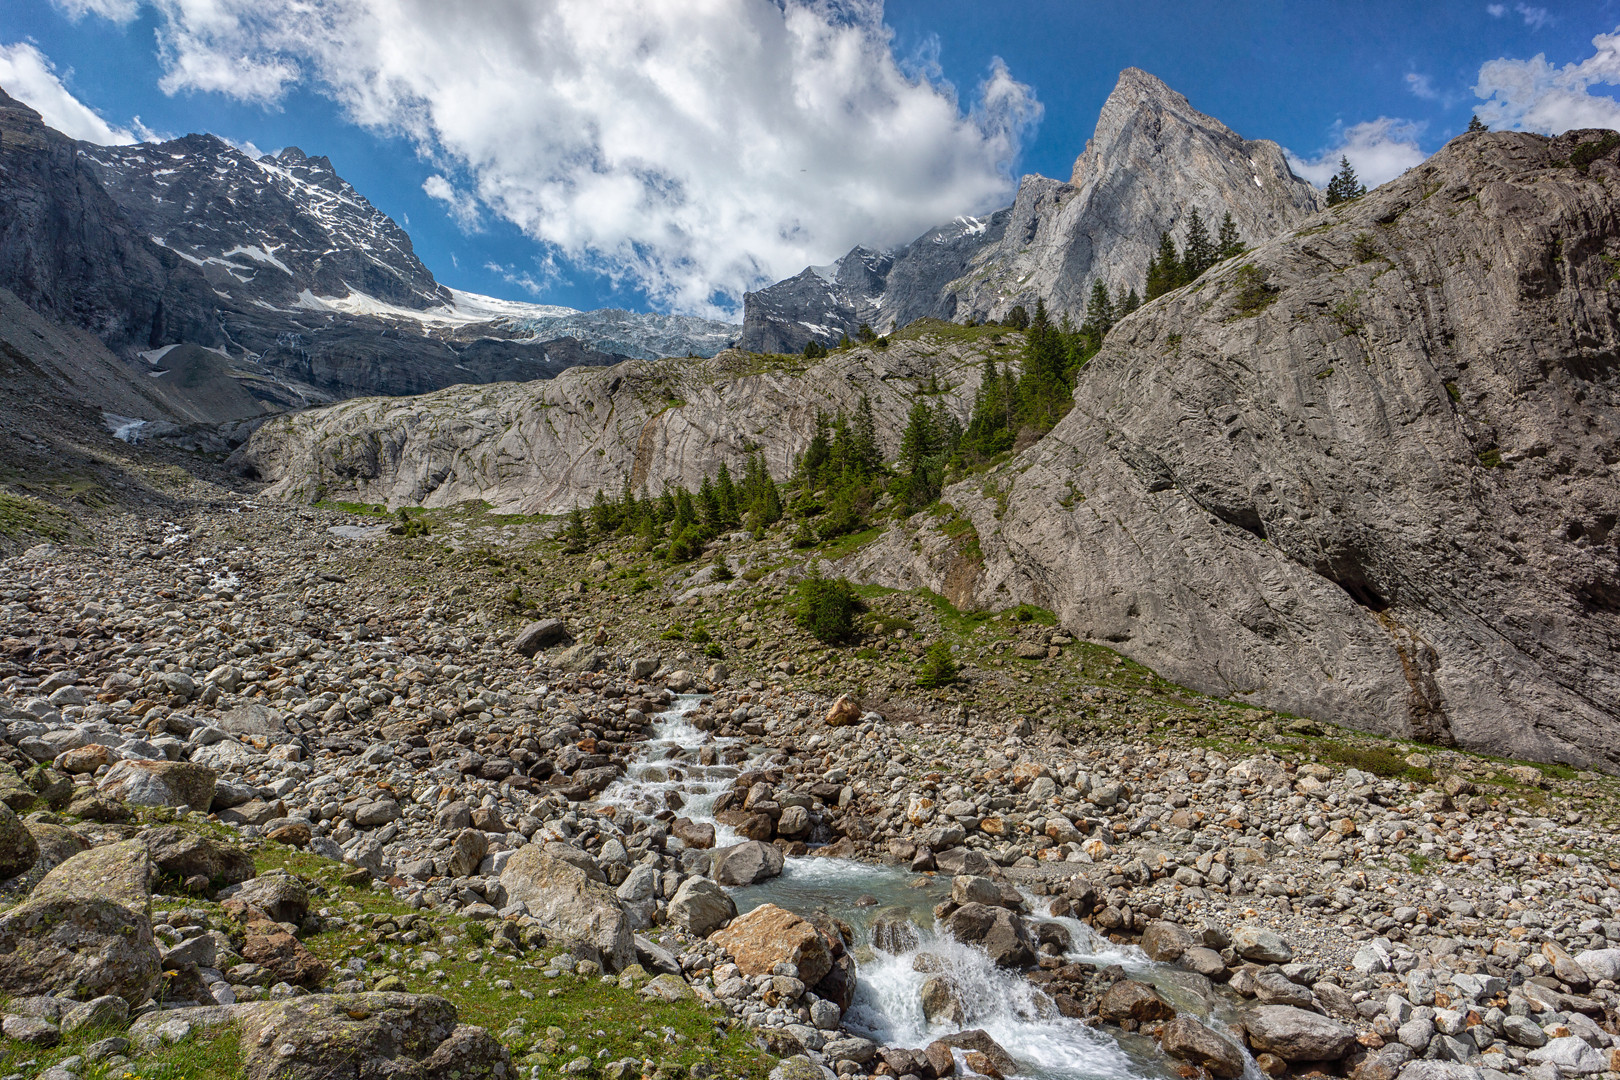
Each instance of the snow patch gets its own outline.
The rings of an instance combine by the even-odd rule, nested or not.
[[[141,430],[150,422],[146,420],[104,412],[103,417],[104,424],[115,438],[130,444],[139,443]]]
[[[242,255],[257,262],[273,266],[292,277],[294,273],[285,263],[275,257],[274,252],[283,249],[284,244],[271,249],[261,245],[240,245],[228,251],[222,252],[222,258],[227,259],[237,255]]]
[[[152,350],[141,352],[138,355],[144,359],[150,364],[155,365],[172,350],[179,346],[176,344],[172,344]]]

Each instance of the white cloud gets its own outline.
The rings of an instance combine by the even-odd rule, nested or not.
[[[1404,77],[1411,93],[1420,98],[1428,100],[1438,99],[1439,95],[1432,86],[1429,75],[1414,73],[1409,73]]]
[[[479,203],[476,197],[459,190],[443,175],[433,174],[423,183],[422,190],[431,198],[444,203],[448,212],[464,232],[476,231],[480,223]]]
[[[133,143],[140,140],[130,130],[112,125],[78,99],[66,88],[51,61],[34,46],[26,42],[0,46],[0,88],[38,111],[48,125],[75,139],[104,145]]]
[[[1429,157],[1416,141],[1425,127],[1422,123],[1387,117],[1379,117],[1341,130],[1337,145],[1324,150],[1315,158],[1305,159],[1287,150],[1289,163],[1296,174],[1322,187],[1338,170],[1341,156],[1349,159],[1361,182],[1370,189],[1391,180]]]
[[[1514,10],[1522,16],[1525,24],[1533,29],[1538,29],[1556,22],[1555,17],[1545,8],[1528,5],[1524,3],[1518,3]]]
[[[1592,40],[1595,54],[1579,62],[1555,68],[1541,53],[1528,60],[1502,58],[1482,64],[1475,93],[1486,101],[1477,112],[1489,126],[1556,134],[1575,128],[1620,128],[1620,103],[1610,96],[1589,93],[1591,86],[1620,84],[1620,28],[1614,33],[1596,35]]]
[[[1507,9],[1505,4],[1497,3],[1493,3],[1486,6],[1486,10],[1488,14],[1495,18],[1502,18],[1506,13]]]
[[[734,308],[744,290],[836,257],[856,243],[904,242],[939,221],[1005,204],[1022,140],[1041,113],[1034,94],[997,61],[969,103],[939,78],[927,48],[903,64],[894,58],[880,0],[619,0],[516,0],[468,5],[419,0],[148,0],[157,11],[162,87],[169,92],[204,90],[273,105],[295,84],[317,88],[337,101],[363,126],[408,136],[441,173],[466,176],[476,201],[557,254],[646,289],[657,302],[695,313]]]
[[[71,19],[76,21],[87,15],[95,15],[121,24],[132,21],[138,13],[142,0],[53,0],[54,5]]]

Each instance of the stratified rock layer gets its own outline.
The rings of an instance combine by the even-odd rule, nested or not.
[[[1552,138],[1513,133],[1463,136],[1407,175],[1149,305],[1117,326],[1078,382],[1074,409],[1045,439],[1002,468],[946,491],[945,499],[975,522],[985,563],[967,593],[997,608],[1024,599],[1056,609],[1064,626],[1201,690],[1381,732],[1537,760],[1620,764],[1620,596],[1615,525],[1620,518],[1620,298],[1613,281],[1620,234],[1620,165],[1613,150],[1580,169],[1566,162],[1593,131]],[[938,558],[900,532],[860,554],[851,568],[888,585],[939,578]]]

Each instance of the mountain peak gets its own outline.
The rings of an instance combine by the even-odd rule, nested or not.
[[[1138,131],[1148,134],[1154,142],[1164,145],[1174,142],[1177,136],[1164,130],[1168,127],[1179,128],[1188,133],[1199,132],[1211,138],[1241,143],[1242,139],[1222,122],[1194,108],[1187,98],[1150,73],[1132,66],[1123,70],[1100,113],[1093,138],[1087,141],[1085,150],[1076,160],[1069,182],[1078,185],[1085,182],[1088,164],[1095,167],[1108,157],[1115,146],[1130,141]]]

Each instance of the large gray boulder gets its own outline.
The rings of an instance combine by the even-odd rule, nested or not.
[[[1180,1015],[1166,1023],[1160,1033],[1161,1046],[1168,1055],[1207,1069],[1212,1075],[1230,1080],[1245,1074],[1246,1058],[1241,1048],[1229,1039],[1190,1016]]]
[[[367,993],[309,996],[237,1006],[229,1011],[241,1026],[246,1080],[332,1080],[339,1077],[453,1077],[459,1080],[512,1080],[514,1074],[508,1053],[486,1029],[460,1023],[455,1005],[438,996],[401,993]]]
[[[569,640],[570,636],[562,619],[549,618],[532,622],[524,627],[513,640],[512,648],[522,656],[533,658],[542,649]]]
[[[761,841],[749,841],[742,844],[714,851],[713,860],[713,877],[718,884],[730,886],[747,886],[778,876],[786,863],[781,850],[775,846]]]
[[[1344,1057],[1356,1043],[1355,1032],[1342,1024],[1316,1013],[1285,1005],[1264,1005],[1249,1010],[1244,1021],[1250,1044],[1257,1050],[1272,1053],[1286,1061],[1335,1061]]]
[[[156,994],[161,982],[161,959],[150,928],[150,884],[156,869],[139,841],[127,841],[80,853],[54,868],[41,880],[25,902],[0,915],[0,992],[16,995],[49,993],[84,1001],[115,994],[134,1008]]]
[[[0,802],[0,879],[10,878],[26,872],[34,866],[41,854],[39,844],[27,826],[5,802]]]
[[[525,902],[530,913],[549,930],[573,943],[609,971],[617,972],[636,961],[631,921],[599,869],[582,867],[579,860],[567,861],[536,843],[518,849],[507,861],[499,879],[511,902]]]
[[[998,967],[1019,968],[1035,963],[1034,943],[1017,914],[1005,908],[970,902],[951,913],[948,922],[949,932],[956,940],[984,948]]]
[[[705,878],[693,877],[683,882],[669,902],[667,912],[670,923],[700,937],[705,937],[722,927],[736,916],[736,907],[730,896],[719,886]]]
[[[191,762],[130,759],[118,762],[98,782],[98,789],[103,795],[131,805],[146,806],[185,807],[205,813],[211,808],[218,772]]]

